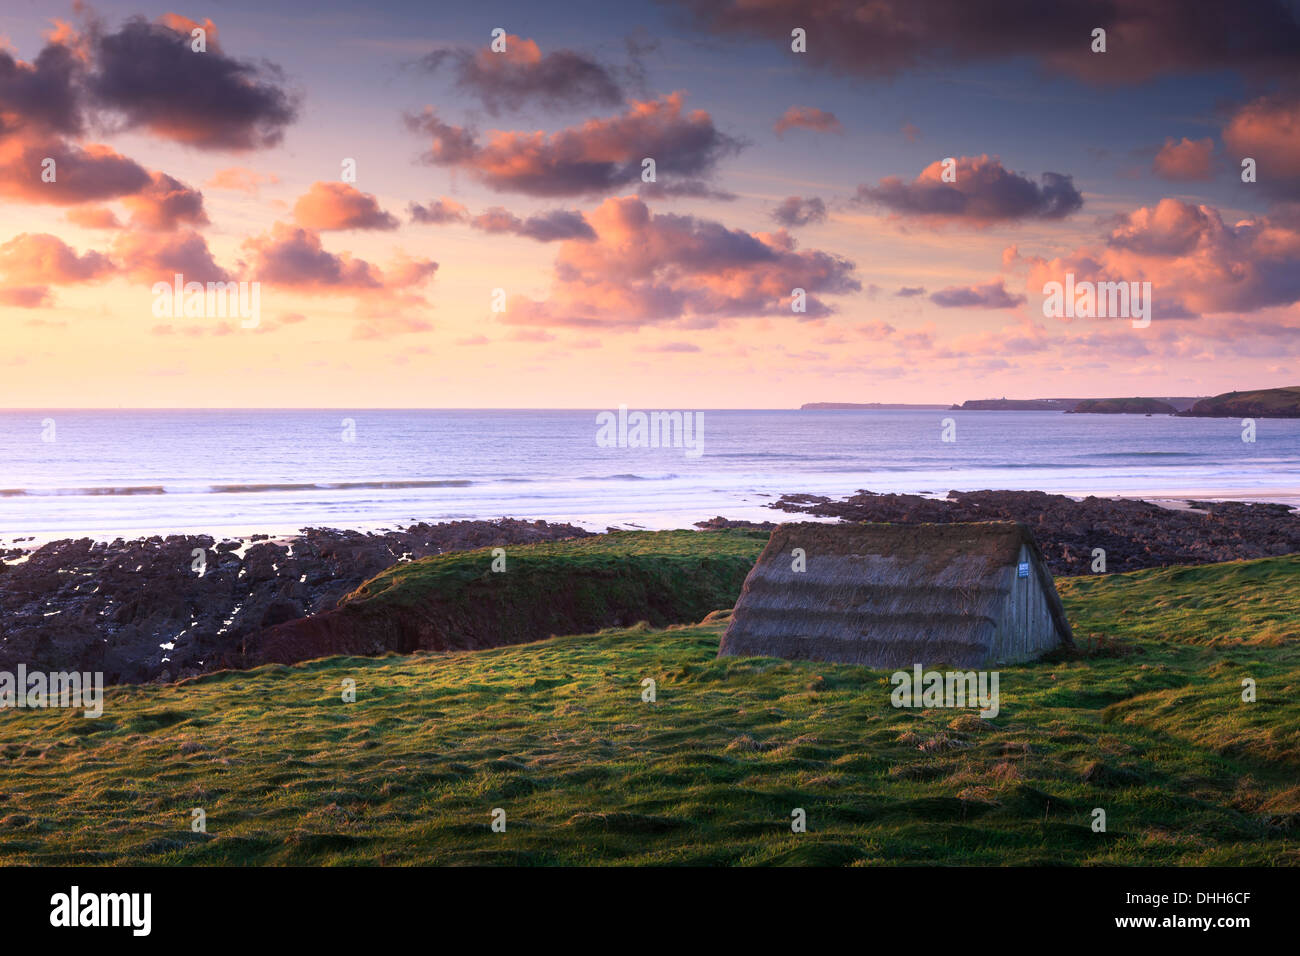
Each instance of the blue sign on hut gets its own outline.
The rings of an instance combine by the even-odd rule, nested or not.
[[[1074,647],[1071,629],[1045,560],[1027,527],[1013,521],[934,524],[853,524],[789,523],[777,527],[745,582],[719,650],[719,656],[763,656],[848,663],[885,668],[947,664],[971,669],[1031,660],[1061,646]]]

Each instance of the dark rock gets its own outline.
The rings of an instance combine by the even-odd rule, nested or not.
[[[1300,553],[1300,517],[1286,504],[1227,502],[1188,502],[1200,510],[1176,510],[1145,501],[1088,497],[1082,500],[1035,491],[984,491],[968,492],[950,491],[946,500],[903,494],[879,494],[863,491],[838,502],[812,495],[787,495],[767,507],[788,512],[873,522],[954,522],[1013,519],[1029,525],[1055,575],[1091,574],[1093,549],[1102,548],[1106,553],[1106,574],[1178,564],[1198,564]]]
[[[0,670],[14,671],[20,662],[32,670],[103,671],[108,682],[147,682],[215,670],[248,635],[334,606],[339,599],[379,572],[402,561],[450,551],[584,536],[589,533],[573,525],[503,519],[418,525],[376,534],[313,528],[282,544],[260,535],[241,558],[239,541],[217,543],[208,535],[177,535],[107,543],[84,539],[55,541],[34,549],[25,563],[4,566],[0,587]],[[206,552],[203,575],[192,569],[195,549]]]

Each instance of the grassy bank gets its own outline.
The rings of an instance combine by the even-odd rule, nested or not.
[[[731,605],[768,538],[759,531],[716,531],[619,532],[583,538],[442,554],[395,565],[369,580],[341,600],[337,608],[278,626],[249,641],[241,664],[296,663],[325,656],[483,649],[644,622],[657,626],[696,622],[714,609]]]
[[[186,864],[294,863],[643,864],[1300,864],[1300,649],[1300,557],[1063,580],[1059,587],[1086,657],[1003,669],[999,717],[982,721],[971,712],[898,710],[890,706],[888,674],[855,667],[758,659],[715,659],[722,623],[664,629],[639,626],[480,652],[330,660],[213,675],[170,686],[110,688],[98,722],[65,712],[0,712],[0,859],[7,863]],[[788,824],[796,806],[807,811],[808,833],[793,835]],[[507,811],[507,832],[492,833],[489,814],[497,806]],[[194,806],[207,811],[207,835],[189,830]],[[1109,830],[1096,834],[1089,826],[1094,808],[1105,808]],[[658,681],[658,703],[641,702],[641,680]],[[1241,702],[1241,680],[1257,680],[1259,701]],[[341,684],[356,680],[357,702],[341,702]]]

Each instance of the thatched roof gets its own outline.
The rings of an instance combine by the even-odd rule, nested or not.
[[[1031,580],[1042,590],[1047,612],[1042,622],[1049,643],[1073,645],[1071,630],[1048,568],[1028,528],[1014,521],[930,524],[850,524],[794,523],[780,525],[747,578],[720,648],[720,655],[755,655],[835,661],[885,667],[946,663],[969,667],[988,664],[1016,576],[1022,548],[1027,549]],[[806,555],[806,571],[792,571],[792,550],[802,548]]]

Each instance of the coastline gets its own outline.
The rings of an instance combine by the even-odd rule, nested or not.
[[[591,513],[576,515],[531,514],[527,517],[470,513],[395,521],[324,522],[299,526],[283,522],[257,525],[247,522],[210,523],[195,527],[155,526],[109,529],[93,528],[0,534],[0,557],[17,552],[28,553],[52,542],[87,539],[102,544],[184,536],[208,536],[219,542],[241,541],[244,547],[265,539],[281,545],[301,536],[309,528],[367,535],[395,533],[417,524],[444,524],[456,521],[489,522],[505,519],[526,521],[543,520],[568,524],[595,534],[611,530],[691,530],[723,511],[730,521],[762,523],[775,520],[773,504],[783,495],[761,493],[747,496],[767,499],[762,504],[743,500],[734,505],[721,504],[703,508],[672,507],[645,514]],[[1268,491],[1239,487],[1193,488],[1156,494],[1143,491],[1115,491],[1097,492],[1044,490],[1040,493],[1062,496],[1077,502],[1089,499],[1147,502],[1175,511],[1194,511],[1191,501],[1254,504],[1282,504],[1300,510],[1300,486]],[[946,500],[949,490],[942,491],[892,492],[941,501]],[[994,489],[1011,495],[1038,489]],[[849,497],[852,493],[822,492],[829,497]],[[964,494],[983,489],[956,489]],[[799,520],[821,520],[811,515]]]
[[[485,548],[512,547],[635,529],[629,523],[592,528],[577,523],[501,518],[416,524],[372,531],[318,527],[276,536],[263,532],[220,539],[210,534],[175,534],[106,541],[65,537],[49,543],[25,542],[0,548],[0,664],[37,663],[49,670],[102,670],[111,683],[168,681],[241,664],[245,647],[273,629],[320,615],[367,581],[396,566],[421,558]],[[742,516],[739,509],[681,517],[677,526],[703,536],[736,530],[764,532],[781,523],[812,521],[956,522],[1017,520],[1030,528],[1051,573],[1057,577],[1108,574],[1179,565],[1197,565],[1300,553],[1300,514],[1285,502],[1164,496],[1160,501],[1115,497],[1077,497],[1034,491],[983,491],[927,495],[862,492],[839,499],[808,492],[783,495]],[[387,647],[377,635],[375,654]]]

